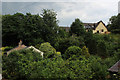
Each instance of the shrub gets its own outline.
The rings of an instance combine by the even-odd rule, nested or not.
[[[106,44],[104,40],[99,40],[97,46],[97,54],[102,57],[107,57],[108,56],[108,52]]]
[[[18,80],[25,79],[29,76],[26,75],[30,74],[31,70],[31,66],[32,62],[35,63],[33,62],[37,62],[41,60],[42,60],[42,58],[40,54],[40,53],[35,52],[30,49],[28,50],[23,50],[10,52],[12,53],[7,56],[3,56],[3,61],[2,70],[3,78],[9,79],[12,80]]]
[[[58,43],[56,43],[56,49],[59,51],[63,54],[64,54],[67,48],[71,46],[78,46],[82,48],[85,44],[84,43],[84,39],[81,37],[77,37],[73,36],[68,38],[63,38],[58,41]]]
[[[106,76],[109,74],[107,70],[109,68],[107,66],[100,57],[96,56],[90,56],[88,59],[88,60],[90,63],[91,70],[94,75],[93,76],[92,80],[106,80]]]
[[[56,53],[56,49],[51,46],[50,43],[46,42],[44,43],[42,43],[39,48],[43,53],[44,51],[44,57],[47,58],[48,57],[49,58],[54,57]]]
[[[88,58],[90,55],[89,51],[88,53],[88,47],[87,49],[85,45],[82,49],[82,55],[86,55],[84,56]]]
[[[72,55],[76,55],[77,56],[81,55],[82,51],[80,47],[74,46],[70,46],[72,47],[67,47],[69,48],[65,51],[64,58],[66,58],[66,59],[71,57]]]

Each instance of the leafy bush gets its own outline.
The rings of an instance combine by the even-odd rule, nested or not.
[[[63,54],[64,54],[67,48],[71,46],[77,46],[82,47],[86,44],[84,44],[84,39],[81,37],[77,37],[73,36],[68,38],[63,38],[59,40],[56,44],[56,49],[62,53]]]
[[[108,52],[107,47],[105,41],[101,40],[99,40],[97,46],[97,53],[99,56],[106,57],[108,56]]]
[[[2,55],[14,47],[10,47],[6,46],[7,47],[3,47],[1,48],[2,52]]]
[[[84,55],[88,58],[90,55],[89,51],[88,53],[88,47],[87,49],[85,45],[82,49],[82,55]]]
[[[42,43],[39,48],[43,53],[44,51],[44,56],[45,58],[49,58],[54,57],[56,53],[56,49],[51,46],[50,43],[46,42],[44,43]]]
[[[29,65],[33,63],[30,62],[37,62],[41,60],[42,58],[40,54],[40,53],[35,52],[30,49],[26,50],[23,50],[11,52],[12,53],[7,56],[3,56],[3,60],[2,64],[3,62],[2,70],[3,78],[9,79],[12,80],[26,79],[27,78],[26,75],[27,74],[31,71],[31,66]]]
[[[107,66],[100,57],[96,56],[90,56],[88,60],[89,62],[90,60],[90,64],[92,65],[90,65],[92,73],[94,74],[92,80],[106,80],[106,76],[109,74],[107,70],[109,68]]]
[[[70,46],[72,47],[67,47],[69,48],[65,51],[64,58],[68,59],[69,58],[73,55],[80,56],[82,53],[82,49],[80,47],[74,46]]]
[[[62,57],[56,58],[51,58],[53,59],[49,58],[43,59],[42,58],[39,53],[36,53],[31,50],[20,50],[22,51],[17,51],[13,52],[9,55],[7,56],[9,57],[5,56],[3,58],[3,70],[2,75],[3,73],[3,78],[9,79],[12,80],[19,80],[23,79],[27,80],[40,79],[62,79],[60,80],[65,79],[76,79],[89,80],[91,79],[93,74],[91,74],[91,68],[88,66],[90,65],[88,61],[88,60],[83,57],[82,58],[81,56],[82,60],[68,60],[66,61],[61,58]]]

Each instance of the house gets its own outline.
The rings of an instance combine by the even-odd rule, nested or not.
[[[8,56],[12,51],[19,50],[26,48],[28,47],[23,44],[22,43],[21,39],[20,42],[17,44],[19,45],[14,48],[6,52]]]
[[[114,73],[120,73],[120,59],[118,62],[113,65],[113,66],[108,69],[109,72]]]
[[[22,43],[21,39],[20,42],[19,41],[18,46],[6,52],[7,55],[9,55],[12,51],[25,49],[31,49],[32,47],[33,51],[40,53],[43,59],[43,54],[45,54],[41,51],[32,46],[28,46],[28,47],[23,44]]]
[[[83,25],[86,30],[87,31],[91,29],[93,32],[94,33],[101,33],[101,34],[105,33],[109,33],[107,28],[103,22],[104,21],[100,21],[96,23],[83,23]],[[66,31],[67,32],[71,31],[70,30],[70,27],[59,27],[62,29]]]
[[[93,33],[102,33],[100,34],[105,33],[109,33],[107,28],[103,22],[104,21],[100,21],[96,23],[83,23],[84,27],[86,30],[87,32],[89,29],[93,30]]]
[[[110,73],[109,78],[110,76],[111,80],[119,80],[120,78],[120,60],[113,65],[113,66],[108,69],[109,73]]]
[[[43,57],[43,52],[37,49],[33,46],[30,46],[25,49],[31,49],[32,47],[33,51],[40,53],[41,53],[42,59]]]

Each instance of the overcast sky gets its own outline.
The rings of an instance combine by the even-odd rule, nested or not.
[[[25,14],[25,13],[29,12],[33,14],[41,14],[42,9],[54,9],[54,12],[55,10],[57,14],[57,18],[59,21],[59,25],[62,26],[70,26],[71,24],[75,19],[75,18],[79,18],[82,22],[90,22],[94,23],[99,21],[102,20],[106,25],[108,22],[110,17],[114,15],[117,15],[118,13],[118,1],[120,0],[105,0],[107,1],[101,0],[91,0],[93,1],[87,0],[83,0],[85,1],[79,0],[60,0],[54,1],[56,0],[51,0],[51,2],[47,0],[44,0],[44,3],[43,0],[39,1],[40,0],[34,0],[34,3],[33,1],[32,3],[33,0],[22,0],[18,2],[15,0],[4,0],[2,4],[2,13],[5,14],[13,14],[17,12],[20,12]]]

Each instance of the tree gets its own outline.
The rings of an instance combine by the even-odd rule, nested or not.
[[[116,15],[118,16],[113,16],[109,19],[110,23],[108,24],[109,28],[110,31],[114,33],[120,33],[120,14]]]
[[[47,58],[51,58],[55,57],[56,53],[56,49],[51,46],[50,43],[46,42],[47,43],[42,43],[39,48],[43,53],[44,51],[44,57]]]
[[[17,80],[26,79],[30,78],[28,76],[31,72],[31,65],[33,65],[33,63],[37,62],[41,60],[42,60],[42,58],[40,54],[40,53],[35,52],[31,49],[26,49],[28,50],[23,50],[11,52],[8,56],[3,56],[3,62],[2,71],[3,69],[2,74],[3,78],[13,80]]]
[[[37,13],[37,15],[33,15],[30,13],[26,13],[25,15],[21,13],[16,13],[12,15],[3,15],[3,21],[2,19],[3,26],[2,24],[3,29],[3,33],[2,37],[3,41],[3,46],[16,46],[16,45],[20,39],[21,40],[23,41],[25,45],[34,45],[39,44],[45,41],[52,43],[50,44],[54,44],[54,43],[53,39],[54,40],[57,35],[58,37],[58,22],[56,18],[56,13],[52,10],[47,10],[43,9],[43,12],[40,17]]]
[[[84,43],[84,39],[81,37],[72,36],[68,38],[64,38],[58,39],[60,40],[56,43],[56,47],[54,47],[58,50],[56,51],[60,51],[63,55],[64,54],[67,48],[71,46],[77,46],[81,48],[85,45]]]
[[[99,40],[97,46],[97,54],[102,57],[107,57],[108,55],[108,53],[106,45],[104,40]]]
[[[41,33],[43,25],[43,23],[42,18],[38,15],[31,15],[30,13],[26,13],[26,15],[25,15],[21,13],[17,13],[13,15],[4,15],[3,18],[3,22],[2,20],[3,26],[2,24],[3,30],[3,36],[2,34],[3,40],[3,46],[16,46],[16,45],[20,39],[24,42],[25,45],[34,45],[40,43],[38,42],[42,42],[45,40],[41,39],[42,37]],[[36,43],[37,41],[38,43]]]
[[[43,11],[41,15],[44,23],[43,32],[45,42],[46,41],[52,43],[54,39],[57,35],[58,27],[59,29],[58,25],[58,21],[56,17],[57,16],[56,12],[53,11],[55,10],[43,9]]]
[[[82,22],[77,18],[78,19],[74,19],[76,20],[71,24],[70,31],[71,34],[77,34],[77,36],[83,36],[85,33],[86,32],[84,27],[83,26]]]
[[[88,60],[90,63],[89,67],[91,67],[91,70],[93,74],[92,79],[93,80],[107,80],[106,76],[110,73],[106,70],[108,69],[107,65],[102,61],[105,61],[100,58],[101,57],[95,56],[90,56],[88,59]]]

